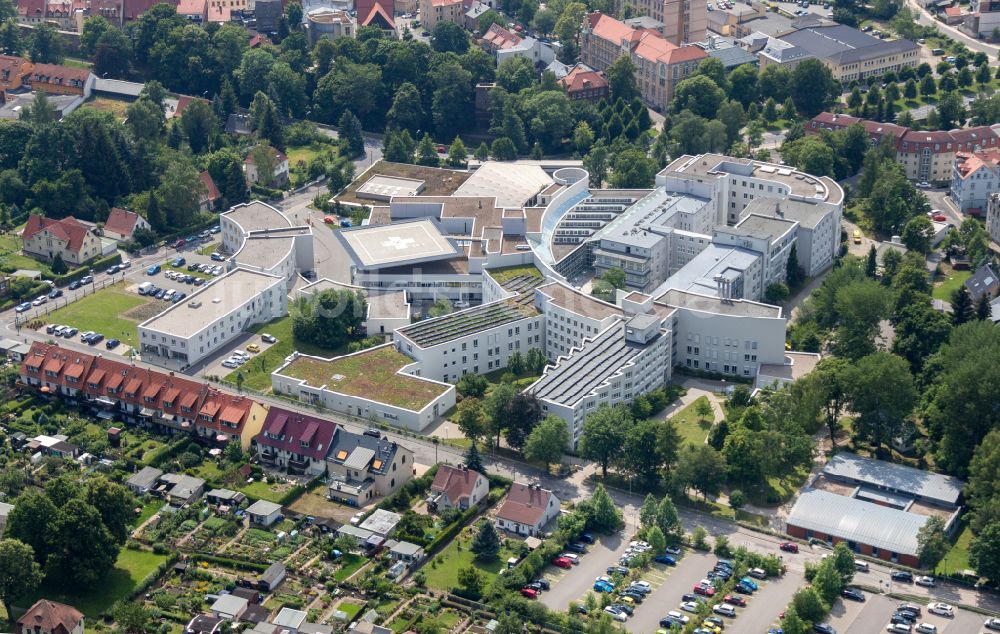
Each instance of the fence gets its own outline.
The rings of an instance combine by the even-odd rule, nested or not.
[[[71,295],[66,295],[50,300],[41,305],[23,313],[16,313],[14,325],[19,333],[22,326],[45,317],[55,311],[63,308],[87,296],[124,281],[126,272],[120,272],[121,277],[116,277],[120,274],[112,275],[100,281],[95,281],[83,286]]]

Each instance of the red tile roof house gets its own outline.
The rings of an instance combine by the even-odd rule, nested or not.
[[[304,474],[312,476],[323,475],[326,471],[326,458],[330,451],[336,427],[335,422],[293,412],[276,407],[271,407],[263,425],[262,432],[255,437],[254,441],[259,459],[262,464],[294,474]]]
[[[238,439],[244,449],[249,448],[252,437],[258,434],[266,414],[266,408],[248,397],[226,393],[192,380],[49,344],[35,342],[22,363],[20,373],[22,384],[37,388],[45,394],[57,395],[77,400],[94,409],[99,418],[116,418],[130,423],[156,427],[167,433],[194,433],[211,445],[220,445]]]
[[[272,183],[278,185],[286,183],[289,178],[289,162],[286,155],[280,151],[272,147],[268,146],[274,157],[274,170]],[[254,162],[254,156],[255,150],[251,150],[244,162],[244,170],[248,184],[258,184],[260,180],[257,168]]]
[[[560,511],[560,501],[551,491],[543,489],[538,485],[524,484],[515,482],[512,486],[504,503],[497,512],[496,519],[496,527],[519,535],[534,536],[541,534],[544,526],[557,517]]]
[[[31,213],[21,235],[24,253],[46,261],[52,261],[58,253],[66,264],[76,266],[100,256],[102,252],[101,240],[96,233],[96,229],[77,220],[71,216],[58,220],[51,219]]]
[[[487,478],[477,471],[461,465],[457,467],[441,464],[438,469],[431,487],[431,492],[427,499],[428,505],[432,510],[440,510],[456,508],[464,511],[478,504],[489,495],[489,482]]]
[[[84,634],[84,618],[83,614],[71,606],[44,599],[40,599],[26,611],[22,617],[16,622],[15,634]]]
[[[137,229],[151,229],[150,225],[143,217],[136,213],[128,210],[115,207],[111,209],[109,216],[104,225],[103,230],[105,236],[120,241],[130,240]]]
[[[202,171],[199,175],[200,179],[205,187],[200,196],[199,206],[201,211],[205,212],[217,210],[222,199],[222,196],[211,175],[208,171]]]
[[[609,85],[602,73],[594,70],[583,64],[577,64],[566,76],[557,82],[564,88],[570,100],[584,100],[596,103],[609,95]]]

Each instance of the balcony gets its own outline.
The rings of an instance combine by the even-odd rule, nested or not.
[[[262,463],[272,466],[276,464],[278,459],[278,455],[277,452],[262,452],[258,455]]]

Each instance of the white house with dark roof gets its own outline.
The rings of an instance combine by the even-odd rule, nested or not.
[[[364,434],[355,434],[338,427],[334,436],[331,450],[327,457],[327,465],[330,481],[327,492],[328,498],[353,506],[362,506],[376,498],[390,495],[413,477],[413,451],[386,438]]]
[[[560,501],[553,492],[542,488],[538,485],[514,482],[504,502],[498,510],[496,516],[496,527],[519,535],[532,536],[540,534],[543,528],[560,513]]]
[[[246,509],[246,513],[250,521],[251,525],[267,528],[271,526],[279,520],[281,516],[282,509],[281,505],[265,500],[258,500]]]

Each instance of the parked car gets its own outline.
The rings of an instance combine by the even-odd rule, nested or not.
[[[527,587],[525,587],[520,590],[520,594],[525,597],[529,599],[536,599],[539,593],[534,589]]]
[[[912,583],[914,578],[911,572],[903,570],[895,570],[891,572],[891,579],[894,581],[901,582]]]
[[[851,587],[846,587],[842,592],[842,596],[847,599],[860,602],[865,602],[865,595],[860,589]]]
[[[891,632],[895,634],[910,634],[912,631],[912,626],[908,624],[898,623],[891,623],[886,626],[886,631]]]
[[[567,550],[571,551],[575,553],[586,553],[586,546],[581,543],[571,543],[566,546]],[[258,349],[252,352],[259,352],[259,346]],[[250,348],[248,345],[248,351]],[[255,345],[254,343],[250,345]]]
[[[813,631],[819,634],[837,634],[834,628],[828,624],[822,623],[818,623],[813,625]]]
[[[918,618],[921,614],[921,608],[919,605],[911,603],[902,603],[897,606],[896,611],[909,613]]]
[[[221,227],[219,225],[215,225],[209,230],[211,234],[216,234],[220,232],[221,231]]]
[[[941,616],[950,617],[954,617],[954,608],[949,604],[941,602],[936,602],[928,604],[928,612]]]
[[[224,256],[218,252],[214,252],[210,254],[210,256],[211,260],[216,261],[224,261]]]
[[[42,295],[34,299],[31,303],[34,306],[39,306],[43,304],[47,303],[48,299],[46,295]]]
[[[736,608],[730,604],[723,603],[713,606],[713,612],[729,617],[735,617],[736,613]]]
[[[107,275],[113,275],[119,272],[120,269],[118,265],[113,265],[107,269],[106,272]]]
[[[179,239],[175,241],[170,245],[173,248],[177,249],[181,248],[186,245],[186,241],[183,239]]]
[[[73,337],[78,333],[78,329],[74,327],[67,327],[62,334],[63,337],[69,339]]]
[[[697,613],[699,608],[699,603],[694,601],[685,601],[680,604],[680,609],[684,611],[693,613]]]
[[[658,555],[653,560],[658,563],[662,563],[671,566],[675,566],[677,562],[674,557],[666,554]]]
[[[990,617],[984,622],[984,626],[988,629],[998,631],[1000,631],[1000,618],[994,617]]]
[[[752,579],[748,577],[744,577],[740,579],[739,583],[747,586],[751,588],[755,591],[759,589],[758,584]]]
[[[682,554],[681,548],[674,546],[669,546],[664,549],[666,553],[671,555],[678,556]]]
[[[154,264],[147,269],[147,275],[152,276],[158,274],[162,269],[161,264]]]
[[[232,369],[239,367],[239,364],[231,358],[228,358],[220,363],[224,367]]]
[[[798,553],[799,549],[798,544],[790,542],[783,542],[779,544],[779,549],[786,552],[794,553]]]
[[[673,620],[679,621],[683,624],[687,624],[691,618],[677,611],[669,611],[665,618],[675,619]]]
[[[552,560],[552,564],[556,566],[561,568],[568,569],[572,568],[572,561],[563,556],[559,556]]]
[[[550,588],[550,582],[543,578],[538,578],[534,583],[539,585],[543,590],[548,591]]]
[[[579,556],[573,553],[564,553],[559,556],[570,561],[574,565],[579,565]],[[234,357],[235,355],[238,353],[234,353]]]
[[[936,585],[934,578],[929,576],[924,575],[922,576],[918,576],[915,580],[915,584],[920,586],[932,588]]]
[[[693,592],[700,595],[711,597],[715,595],[715,589],[712,585],[705,582],[699,583],[701,584],[696,584],[693,588]]]
[[[938,630],[937,626],[933,624],[923,622],[916,625],[915,631],[924,634],[937,634]]]
[[[916,617],[912,614],[907,612],[901,612],[897,611],[892,614],[890,619],[890,623],[893,624],[899,623],[904,624],[912,624],[916,621]]]
[[[634,613],[634,608],[631,602],[624,598],[620,597],[618,603],[611,604],[614,608],[624,613],[628,616],[632,616]]]
[[[127,260],[122,260],[120,264],[119,265],[120,270],[124,270],[130,268],[132,263],[130,262],[132,261],[125,259]]]
[[[81,285],[84,285],[93,283],[93,276],[89,274],[84,276],[84,277],[80,279]]]
[[[81,288],[82,284],[79,280],[75,280],[69,284],[68,289],[71,290],[76,290],[80,288]]]
[[[740,607],[747,607],[747,602],[745,598],[738,596],[731,595],[727,595],[723,598],[723,602]]]
[[[106,349],[110,350],[114,349],[120,345],[120,340],[112,338],[106,341]]]
[[[603,611],[611,615],[613,619],[619,622],[627,622],[627,615],[619,610],[611,606],[606,606]]]
[[[16,313],[22,313],[30,309],[32,306],[31,302],[23,302],[17,305],[15,309]]]
[[[855,569],[858,571],[865,572],[865,573],[869,572],[869,565],[867,561],[855,560]]]
[[[53,289],[48,295],[49,300],[50,299],[55,299],[60,297],[64,294],[62,290],[60,289]]]
[[[766,579],[768,575],[766,571],[760,568],[753,568],[748,571],[748,575],[757,579],[762,579],[760,580]]]
[[[95,345],[99,343],[104,339],[104,335],[100,333],[96,333],[91,335],[87,341],[88,345]]]
[[[606,569],[606,574],[611,575],[616,574],[627,575],[629,572],[628,568],[621,566],[611,566]]]

